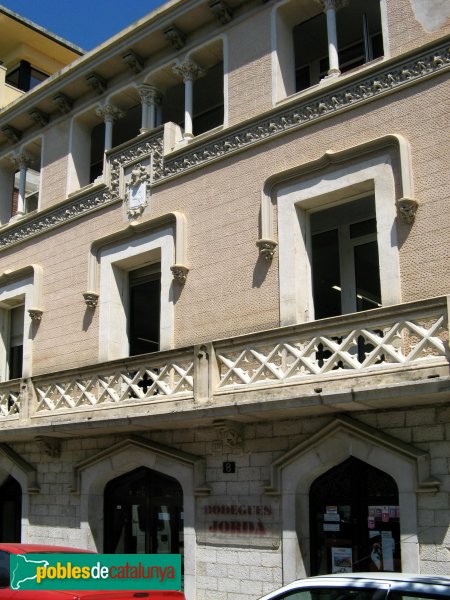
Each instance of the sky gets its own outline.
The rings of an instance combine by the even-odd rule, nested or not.
[[[163,3],[162,0],[23,0],[0,0],[0,4],[78,46],[87,51],[92,49],[129,25],[147,14]]]

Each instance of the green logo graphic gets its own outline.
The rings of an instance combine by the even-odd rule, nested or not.
[[[13,590],[174,590],[181,590],[181,556],[177,554],[153,555],[109,555],[74,553],[68,554],[37,554],[11,555],[10,560],[11,581],[10,586]]]

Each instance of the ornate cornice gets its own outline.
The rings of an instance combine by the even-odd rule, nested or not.
[[[325,117],[330,116],[378,97],[382,97],[398,89],[406,86],[425,77],[436,73],[450,66],[450,49],[445,45],[419,55],[406,62],[398,63],[352,82],[344,83],[337,87],[333,86],[332,91],[305,100],[273,114],[269,117],[256,121],[244,128],[236,129],[209,142],[197,147],[189,147],[175,157],[166,161],[163,173],[155,173],[155,179],[173,176],[208,163],[280,134],[300,128]]]
[[[26,218],[13,226],[8,226],[0,235],[0,250],[21,242],[115,202],[119,200],[120,172],[124,165],[131,164],[146,156],[152,156],[152,165],[149,184],[161,183],[172,177],[177,176],[288,132],[297,130],[309,124],[366,102],[386,95],[420,80],[447,70],[450,65],[450,48],[441,45],[404,61],[399,60],[392,64],[357,80],[332,86],[332,91],[316,94],[305,99],[253,122],[244,127],[229,129],[227,133],[217,136],[201,144],[189,146],[179,152],[173,158],[163,159],[163,132],[159,130],[151,136],[138,139],[134,144],[121,147],[107,154],[111,167],[110,186],[75,199],[69,198],[63,205],[39,214],[32,219]],[[261,253],[269,258],[269,253]]]

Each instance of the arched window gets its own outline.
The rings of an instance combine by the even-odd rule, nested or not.
[[[183,554],[183,495],[181,486],[175,479],[147,468],[143,467],[111,480],[106,486],[104,494],[105,534],[104,553],[112,553],[139,554],[143,553],[164,554]]]
[[[21,486],[12,476],[8,476],[4,482],[0,487],[0,542],[7,542],[9,543],[21,541],[21,516],[22,494]]]
[[[311,552],[311,575],[342,572],[387,571],[401,571],[399,498],[397,485],[391,476],[354,457],[350,457],[315,480],[310,489],[309,499],[310,512]]]

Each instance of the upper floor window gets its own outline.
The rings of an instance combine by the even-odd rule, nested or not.
[[[161,266],[159,262],[129,272],[129,313],[128,317],[129,323],[129,352],[130,356],[158,351],[160,336],[160,306],[161,284]]]
[[[381,16],[379,3],[372,0],[354,0],[335,11],[337,43],[338,68],[341,73],[364,64],[383,55],[383,43],[381,31]],[[300,91],[318,83],[329,74],[330,66],[329,48],[330,36],[327,25],[327,14],[323,11],[318,14],[296,25],[293,30],[293,36],[296,91]],[[338,8],[338,2],[324,2],[324,9],[327,4],[333,4]]]
[[[292,94],[308,88],[319,83],[326,77],[336,76],[385,55],[382,32],[381,0],[312,0],[300,3],[292,0],[274,8],[274,36],[275,44],[273,50],[274,86],[274,101],[278,101]]]
[[[6,75],[6,83],[16,88],[26,92],[32,89],[44,80],[48,78],[48,75],[31,66],[29,62],[21,59],[19,66]]]

